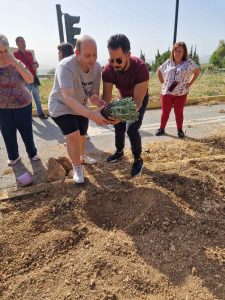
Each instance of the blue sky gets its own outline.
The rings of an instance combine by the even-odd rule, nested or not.
[[[131,42],[132,54],[139,57],[141,48],[144,52],[147,60],[153,59],[158,48],[161,52],[166,50],[171,46],[173,39],[175,4],[175,0],[116,0],[112,1],[102,0],[62,0],[57,2],[50,0],[17,0],[13,1],[9,0],[0,0],[0,32],[7,36],[12,47],[15,47],[15,37],[19,35],[23,35],[27,43],[27,48],[35,50],[36,57],[39,62],[41,68],[49,68],[54,67],[57,63],[57,46],[59,43],[59,38],[55,4],[61,4],[62,11],[71,15],[78,15],[81,19],[79,24],[82,34],[88,34],[92,36],[96,39],[98,47],[98,60],[103,64],[108,58],[108,54],[106,44],[110,35],[117,33],[123,33],[127,35]],[[192,44],[197,45],[197,49],[200,56],[210,55],[218,45],[220,39],[225,39],[225,0],[180,0],[177,40],[181,40],[186,42],[189,48]]]

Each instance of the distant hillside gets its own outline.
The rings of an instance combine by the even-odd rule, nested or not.
[[[205,55],[201,57],[200,58],[200,62],[201,64],[205,64],[209,63],[210,55]]]
[[[48,74],[48,72],[53,68],[39,68],[38,71],[39,76],[40,75],[44,75]]]

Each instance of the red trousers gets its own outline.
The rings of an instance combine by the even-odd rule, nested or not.
[[[185,103],[187,98],[187,94],[180,96],[176,96],[168,94],[164,95],[161,95],[162,112],[161,117],[161,121],[160,128],[165,129],[167,122],[169,118],[172,107],[173,105],[174,109],[175,117],[176,119],[177,129],[182,129],[183,123],[183,112]]]

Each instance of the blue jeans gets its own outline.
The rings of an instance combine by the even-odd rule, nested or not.
[[[33,138],[32,121],[32,104],[31,104],[23,108],[11,109],[0,109],[0,129],[4,140],[8,155],[9,160],[13,160],[17,159],[19,155],[17,139],[17,130],[19,131],[26,148],[27,155],[31,158],[37,154],[37,150],[35,146]]]
[[[39,92],[39,87],[38,85],[30,84],[26,84],[26,86],[32,95],[34,99],[36,106],[38,115],[41,115],[43,112],[42,108],[41,103]]]

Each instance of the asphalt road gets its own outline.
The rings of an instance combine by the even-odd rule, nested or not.
[[[17,165],[12,168],[7,166],[7,155],[4,143],[1,134],[0,138],[0,193],[4,191],[13,190],[17,188],[16,177],[22,174],[27,170],[34,174],[34,182],[38,183],[43,181],[43,175],[47,162],[50,157],[66,156],[66,150],[63,144],[64,140],[60,131],[51,119],[45,120],[41,120],[38,118],[34,118],[33,127],[35,142],[41,161],[37,162],[31,162],[28,158],[23,144],[18,133],[18,140],[20,152],[22,159]],[[185,108],[185,118],[184,127],[187,136],[194,138],[202,138],[210,135],[218,131],[221,127],[225,128],[225,104],[209,106],[189,106]],[[167,126],[166,131],[168,135],[160,137],[155,137],[154,134],[159,125],[161,110],[151,110],[146,112],[142,127],[140,131],[142,137],[143,145],[152,141],[163,141],[176,138],[176,127],[173,110],[171,113],[170,119]],[[97,126],[91,122],[88,131],[89,137],[87,146],[88,152],[93,154],[96,158],[104,152],[114,152],[114,129],[112,126],[104,127]],[[126,146],[129,147],[129,140],[126,138]]]

